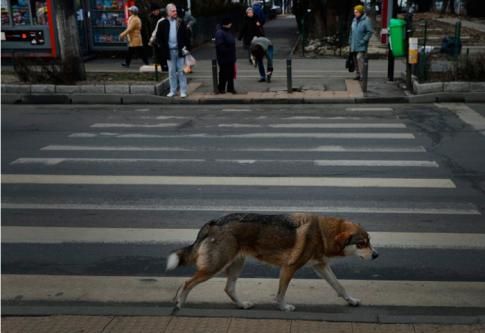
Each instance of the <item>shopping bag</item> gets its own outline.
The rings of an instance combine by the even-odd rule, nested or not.
[[[187,54],[185,57],[185,63],[187,66],[191,66],[191,67],[196,65],[196,60],[191,54]]]
[[[349,52],[349,55],[346,61],[345,69],[346,67],[350,73],[355,71],[355,66],[353,53],[351,52]]]

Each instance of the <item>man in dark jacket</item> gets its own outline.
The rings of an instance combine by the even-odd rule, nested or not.
[[[167,19],[160,22],[157,32],[157,41],[160,48],[161,59],[167,61],[169,72],[170,92],[166,97],[172,97],[176,95],[178,86],[180,87],[180,97],[184,98],[187,97],[187,80],[184,71],[185,57],[190,51],[190,40],[188,37],[188,31],[182,19],[177,17],[177,10],[175,4],[170,4],[166,5]]]
[[[250,54],[249,48],[253,38],[256,37],[264,36],[263,26],[255,15],[252,7],[248,7],[246,10],[246,15],[243,21],[242,27],[239,33],[238,40],[242,40],[244,48],[248,50],[248,59],[251,63]]]
[[[164,71],[168,70],[166,63],[166,61],[162,62],[160,55],[160,48],[158,47],[158,43],[156,43],[156,33],[157,25],[160,20],[165,18],[165,10],[162,11],[160,5],[157,3],[151,3],[150,8],[150,14],[148,18],[149,25],[148,28],[148,34],[149,38],[148,47],[150,51],[153,55],[153,64],[161,65]],[[151,37],[154,36],[154,38]]]
[[[234,87],[235,68],[236,60],[236,44],[235,39],[230,30],[232,26],[232,22],[230,18],[227,17],[222,20],[222,26],[218,26],[218,29],[215,35],[216,55],[219,68],[219,82],[218,87],[219,93],[225,93],[227,83],[227,91],[233,94],[236,94]]]

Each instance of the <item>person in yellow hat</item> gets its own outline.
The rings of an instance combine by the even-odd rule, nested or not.
[[[367,52],[369,41],[373,34],[373,29],[371,21],[365,13],[365,7],[362,5],[358,5],[354,7],[354,18],[352,23],[351,30],[349,38],[349,43],[350,51],[353,55],[356,64],[356,68],[357,76],[354,78],[357,80],[362,80],[362,75],[364,64],[364,60],[367,55]]]

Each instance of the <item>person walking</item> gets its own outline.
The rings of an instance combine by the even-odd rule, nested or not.
[[[160,22],[157,32],[157,41],[161,51],[162,59],[167,61],[169,73],[170,92],[168,93],[167,97],[173,97],[177,94],[177,89],[180,88],[180,97],[184,98],[187,97],[187,79],[183,70],[185,63],[185,56],[190,53],[190,40],[188,37],[188,31],[182,19],[177,16],[177,8],[172,2],[166,6],[167,19]]]
[[[129,67],[131,62],[132,56],[136,53],[142,60],[145,65],[148,65],[148,60],[144,51],[143,46],[142,37],[141,33],[142,23],[138,15],[139,10],[137,6],[132,6],[128,8],[129,17],[128,20],[127,27],[119,36],[121,40],[127,38],[128,42],[128,52],[125,59],[125,62],[121,64],[124,67]]]
[[[219,77],[218,92],[223,95],[226,91],[226,83],[227,85],[227,91],[233,94],[237,94],[234,88],[234,83],[236,59],[236,44],[235,39],[230,30],[232,26],[232,21],[228,16],[222,20],[222,25],[219,25],[215,36],[216,56],[219,67]]]
[[[250,46],[251,42],[254,37],[260,37],[264,35],[263,25],[259,22],[258,18],[254,15],[254,11],[252,7],[248,7],[246,10],[246,15],[243,21],[242,27],[240,31],[238,36],[238,40],[242,40],[244,48],[248,50],[248,59],[251,64],[251,57]]]
[[[272,43],[268,38],[264,37],[254,37],[251,43],[250,49],[251,53],[252,59],[253,64],[258,67],[260,78],[258,82],[270,82],[273,71],[273,47]],[[267,71],[266,73],[263,61],[266,56],[267,62]]]
[[[365,7],[362,5],[358,5],[354,7],[354,18],[351,26],[351,30],[349,40],[350,52],[353,54],[357,75],[354,80],[362,80],[363,71],[364,65],[364,61],[367,56],[368,45],[371,38],[373,34],[373,29],[371,21],[365,14]]]

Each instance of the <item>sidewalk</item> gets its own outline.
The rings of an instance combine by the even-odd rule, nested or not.
[[[315,332],[336,333],[485,333],[485,324],[469,325],[443,325],[421,324],[380,324],[358,323],[341,323],[318,321],[288,320],[272,320],[233,318],[206,318],[171,316],[141,316],[137,317],[127,316],[48,316],[44,317],[2,317],[2,332],[7,333],[72,333],[76,332],[91,333],[153,333],[157,332],[164,333],[190,333],[194,332],[207,333],[311,333]]]

